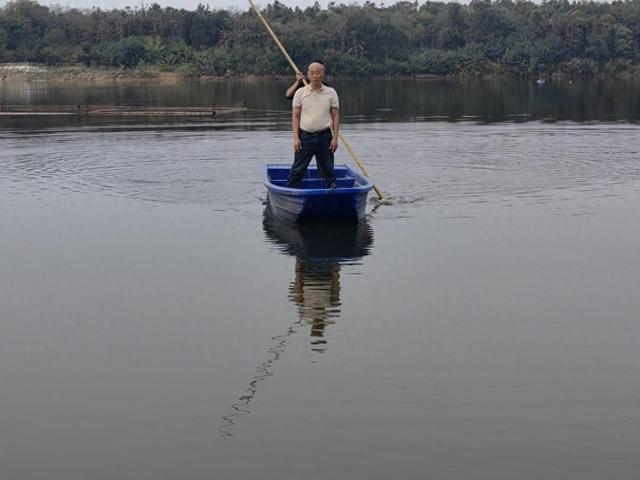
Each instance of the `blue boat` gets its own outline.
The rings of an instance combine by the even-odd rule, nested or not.
[[[274,215],[283,219],[294,222],[306,219],[341,220],[347,220],[360,221],[364,216],[368,192],[373,188],[372,182],[346,165],[338,165],[334,166],[336,178],[336,189],[327,189],[327,183],[319,174],[317,166],[309,166],[301,184],[296,188],[286,187],[290,166],[279,164],[267,164],[264,170],[264,183],[268,191],[268,200]]]

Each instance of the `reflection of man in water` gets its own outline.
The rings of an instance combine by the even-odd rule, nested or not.
[[[295,278],[289,289],[289,297],[298,307],[300,318],[308,322],[311,327],[311,336],[315,338],[311,343],[315,346],[314,351],[324,352],[326,341],[323,337],[326,326],[335,322],[331,319],[338,317],[340,313],[340,264],[336,261],[332,261],[328,259],[314,260],[304,259],[296,257]]]
[[[373,241],[372,231],[368,224],[347,222],[343,223],[304,222],[299,224],[293,224],[277,220],[267,206],[264,213],[263,227],[268,241],[276,246],[283,253],[295,257],[295,279],[289,284],[288,299],[297,306],[299,321],[295,325],[310,324],[313,350],[324,351],[325,331],[328,325],[335,323],[341,314],[341,290],[340,273],[343,264],[352,265],[361,264],[360,259],[369,254]]]

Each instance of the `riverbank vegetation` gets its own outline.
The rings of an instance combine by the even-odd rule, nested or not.
[[[263,13],[301,67],[315,58],[323,58],[333,74],[352,76],[395,75],[493,75],[535,76],[559,73],[574,76],[604,74],[640,73],[640,0],[617,1],[612,3],[576,2],[553,0],[539,4],[522,0],[473,0],[469,5],[435,2],[402,2],[388,6],[378,6],[374,3],[344,5],[332,3],[325,10],[318,5],[304,9],[288,7],[278,2],[265,6]],[[129,69],[147,67],[190,75],[281,75],[290,73],[290,68],[252,11],[213,10],[203,5],[192,11],[153,4],[148,8],[102,9],[82,10],[43,6],[32,0],[12,0],[0,9],[0,62],[32,62],[49,65],[78,64]]]

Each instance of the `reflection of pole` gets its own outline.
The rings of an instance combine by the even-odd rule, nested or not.
[[[313,352],[321,352],[325,350],[316,346],[327,343],[324,338],[326,329],[340,315],[341,301],[340,296],[341,292],[340,271],[345,260],[352,263],[368,254],[373,241],[371,228],[366,223],[338,225],[307,224],[307,225],[290,224],[274,219],[268,206],[264,212],[263,228],[268,242],[275,244],[283,253],[296,257],[294,281],[290,284],[288,297],[298,308],[298,317],[284,333],[273,337],[268,353],[268,358],[257,366],[248,386],[230,407],[230,413],[222,417],[223,423],[218,432],[224,437],[234,436],[234,427],[239,417],[250,414],[249,405],[255,397],[260,383],[271,375],[275,363],[283,355],[292,335],[298,332],[300,327],[310,325]]]
[[[250,383],[244,394],[237,399],[231,406],[233,412],[221,418],[226,423],[218,430],[223,437],[232,437],[233,433],[229,430],[235,425],[237,417],[249,414],[248,406],[255,396],[257,392],[258,384],[271,374],[271,369],[273,365],[281,356],[284,352],[285,348],[289,341],[288,338],[297,332],[295,327],[302,325],[299,319],[283,334],[272,337],[272,339],[275,343],[268,350],[270,357],[265,361],[256,367],[256,373]]]
[[[315,260],[310,260],[296,257],[295,278],[289,289],[289,299],[298,306],[299,319],[283,334],[272,337],[273,343],[268,351],[269,358],[257,366],[253,377],[245,391],[231,406],[231,413],[222,417],[224,424],[219,428],[219,432],[224,438],[234,436],[232,429],[235,425],[238,417],[250,414],[248,407],[256,395],[259,383],[272,375],[271,369],[275,363],[283,354],[291,336],[305,323],[311,326],[310,335],[312,339],[312,350],[319,353],[324,353],[326,341],[324,338],[327,325],[335,323],[332,319],[340,315],[340,271],[341,267],[339,262],[328,258]]]

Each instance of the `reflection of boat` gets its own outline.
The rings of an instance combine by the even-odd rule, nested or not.
[[[367,195],[373,186],[372,182],[346,165],[335,165],[336,184],[334,189],[328,189],[325,181],[321,177],[316,166],[308,168],[304,179],[298,188],[290,188],[286,187],[290,166],[270,164],[265,166],[264,175],[264,183],[268,190],[269,202],[272,207],[274,215],[292,221],[298,221],[304,219],[340,219],[359,220],[364,218]]]
[[[296,224],[284,221],[275,216],[272,207],[268,205],[264,213],[263,228],[269,240],[276,245],[285,253],[304,259],[321,258],[339,261],[359,258],[368,254],[373,241],[373,236],[371,228],[367,222],[337,222],[303,221]]]

